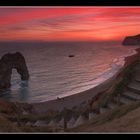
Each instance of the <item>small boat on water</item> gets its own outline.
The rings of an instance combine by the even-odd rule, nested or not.
[[[74,57],[74,55],[69,55],[69,57]]]

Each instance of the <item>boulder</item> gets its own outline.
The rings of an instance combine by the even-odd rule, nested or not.
[[[61,119],[58,124],[58,126],[63,127],[64,125],[64,118],[61,118]]]
[[[72,128],[75,122],[75,120],[73,116],[69,121],[68,124],[68,128]]]
[[[34,126],[46,126],[46,121],[43,121],[39,120],[35,122]]]
[[[50,127],[55,126],[56,126],[56,122],[53,120],[51,120],[48,124],[48,126],[52,126]]]
[[[75,122],[74,127],[78,126],[85,123],[85,121],[87,121],[84,116],[80,115]]]
[[[90,120],[96,117],[97,114],[93,112],[89,112],[89,120]]]

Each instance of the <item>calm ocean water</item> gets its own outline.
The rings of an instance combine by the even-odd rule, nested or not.
[[[44,42],[40,43],[40,42],[31,43],[19,42],[13,43],[0,43],[0,57],[6,53],[11,52],[11,53],[19,51],[24,55],[29,70],[30,76],[30,80],[28,81],[28,85],[21,81],[19,76],[15,70],[13,70],[11,91],[4,92],[0,96],[2,98],[13,101],[28,102],[42,102],[60,97],[69,95],[83,91],[93,87],[93,82],[96,78],[101,77],[101,75],[111,69],[111,65],[115,63],[115,61],[121,57],[123,58],[126,55],[130,55],[131,53],[136,47],[128,46],[122,46],[120,42],[104,42],[100,43],[88,42]],[[72,54],[75,57],[67,57]]]

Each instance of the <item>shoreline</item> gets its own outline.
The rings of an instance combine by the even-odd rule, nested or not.
[[[140,52],[140,48],[137,48],[133,50],[134,52],[132,55],[124,57],[123,65],[121,66],[119,70],[118,70],[113,73],[107,73],[110,74],[110,75],[108,79],[106,78],[102,79],[105,81],[103,81],[94,87],[84,91],[63,97],[56,99],[43,102],[35,103],[28,103],[34,106],[35,112],[41,113],[45,113],[50,110],[61,111],[65,108],[70,109],[83,103],[83,102],[87,102],[95,97],[100,93],[102,93],[102,94],[107,90],[114,84],[117,79],[118,75],[119,77],[120,73],[122,73],[125,68],[134,62],[138,60],[139,60]],[[119,64],[120,66],[120,63]]]
[[[120,56],[122,57],[116,58],[114,59],[110,65],[109,63],[109,67],[101,73],[91,81],[90,82],[86,82],[89,83],[84,87],[80,87],[84,89],[78,89],[78,91],[72,91],[74,92],[69,91],[65,93],[58,95],[46,97],[48,98],[46,100],[38,101],[39,102],[35,101],[30,101],[26,103],[41,103],[50,101],[55,100],[62,98],[66,98],[65,97],[77,94],[91,89],[100,84],[104,82],[104,80],[107,80],[105,79],[112,77],[108,75],[112,73],[112,75],[122,67],[124,67],[121,65],[124,65],[124,61],[125,57],[131,56],[137,53],[136,50],[137,48],[134,49],[130,50],[130,52],[126,55]]]

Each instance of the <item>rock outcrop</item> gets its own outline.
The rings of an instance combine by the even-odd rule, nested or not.
[[[29,78],[29,74],[26,64],[24,56],[19,52],[17,52],[13,54],[8,53],[3,56],[0,60],[0,91],[4,91],[10,88],[11,84],[10,85],[11,79],[12,69],[16,69],[19,74],[20,74],[21,78],[21,80],[28,80]]]
[[[129,36],[124,39],[122,43],[124,45],[140,45],[140,34],[139,34],[135,36]]]

